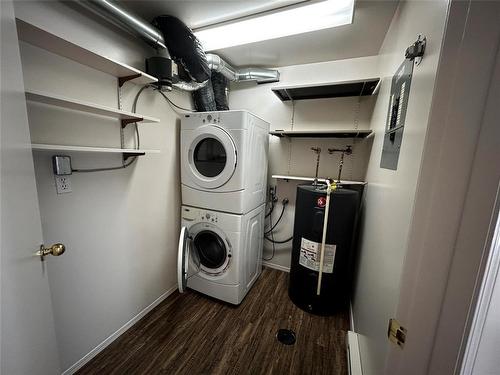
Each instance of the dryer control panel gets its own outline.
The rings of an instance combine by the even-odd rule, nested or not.
[[[194,120],[196,122],[198,122],[202,124],[220,124],[221,122],[221,116],[219,112],[212,112],[208,113],[205,112],[201,113],[197,113],[186,115],[185,114],[185,118],[190,118]]]
[[[196,209],[197,208],[182,207],[182,219],[187,220],[185,221],[205,222],[218,223],[218,213],[213,211]]]

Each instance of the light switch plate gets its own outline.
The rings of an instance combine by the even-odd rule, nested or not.
[[[55,176],[56,188],[57,194],[61,194],[70,193],[72,192],[70,177],[68,176]]]

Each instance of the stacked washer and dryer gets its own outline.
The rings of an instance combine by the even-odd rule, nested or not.
[[[178,251],[178,282],[180,293],[189,288],[232,304],[239,304],[261,273],[267,179],[269,123],[247,111],[232,110],[216,112],[202,112],[185,115],[181,122],[181,178],[182,188],[181,229]]]

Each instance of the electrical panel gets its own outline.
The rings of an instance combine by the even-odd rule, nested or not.
[[[391,89],[388,112],[382,153],[380,167],[386,169],[397,170],[400,150],[402,142],[409,96],[410,88],[412,77],[414,61],[406,58],[395,74],[392,79]]]

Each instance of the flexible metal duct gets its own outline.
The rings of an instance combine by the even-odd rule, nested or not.
[[[161,32],[156,28],[146,21],[126,10],[112,0],[88,0],[86,1],[77,1],[77,3],[82,5],[98,14],[107,20],[136,35],[158,50],[159,55],[170,57],[165,41]],[[266,83],[279,81],[279,71],[260,68],[252,68],[236,69],[230,65],[217,55],[213,54],[207,54],[207,60],[211,69],[221,73],[227,78],[232,81],[247,81],[254,80],[258,83]],[[196,90],[206,85],[206,82],[180,82],[174,85],[184,90],[191,91]]]

